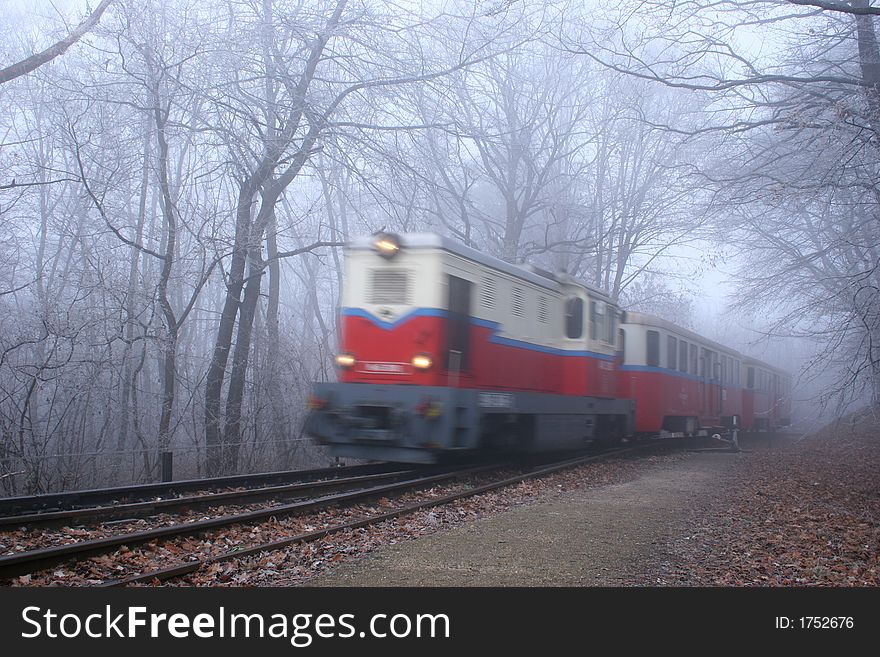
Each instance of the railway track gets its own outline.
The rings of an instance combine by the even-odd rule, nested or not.
[[[353,491],[339,492],[284,504],[268,506],[240,513],[227,514],[205,519],[113,535],[43,548],[31,549],[0,556],[0,579],[36,572],[70,560],[79,561],[121,548],[129,549],[158,541],[201,534],[211,530],[300,514],[348,503],[352,503],[447,481],[498,468],[498,464],[494,464],[427,475],[419,475],[400,481],[364,487]]]
[[[67,544],[27,550],[0,556],[0,580],[38,572],[66,562],[66,568],[76,568],[76,563],[98,556],[138,550],[149,553],[151,559],[167,545],[173,546],[172,554],[186,553],[185,559],[176,558],[171,565],[153,569],[116,566],[125,572],[120,576],[102,577],[92,583],[104,585],[119,585],[168,580],[188,574],[208,565],[277,550],[299,543],[315,541],[337,532],[364,527],[424,509],[438,506],[573,467],[652,447],[658,443],[646,443],[567,459],[563,461],[525,466],[512,476],[508,470],[501,474],[501,466],[494,464],[423,475],[408,470],[350,476],[348,485],[344,479],[324,484],[306,483],[278,487],[291,494],[305,494],[311,485],[313,494],[325,484],[324,493],[334,485],[360,487],[355,490],[344,490],[296,501],[165,526],[89,539]],[[237,528],[259,527],[267,522],[276,523],[283,518],[325,513],[330,509],[343,509],[362,505],[355,517],[342,511],[328,520],[304,524],[301,531],[279,531],[269,540],[255,540],[250,544],[235,544],[232,549],[188,551],[196,540],[223,547],[222,533]],[[477,482],[453,490],[452,481],[476,477]],[[425,499],[415,492],[440,488],[440,494]],[[378,509],[368,506],[369,502],[380,498],[389,503]],[[222,499],[233,499],[233,494],[221,493]],[[83,509],[76,512],[85,514],[95,510]],[[149,502],[141,508],[146,514],[147,506],[155,503]],[[176,500],[167,500],[170,509]],[[675,441],[664,441],[667,447]],[[250,532],[259,539],[259,532]],[[133,503],[141,511],[140,503]]]
[[[0,516],[0,529],[14,527],[61,526],[88,522],[135,519],[174,511],[203,509],[226,504],[233,505],[252,503],[262,500],[275,500],[294,497],[308,497],[335,490],[343,491],[363,487],[383,481],[397,480],[416,475],[415,470],[398,470],[388,472],[327,479],[317,481],[184,496],[145,501],[49,512]]]
[[[239,475],[107,488],[93,489],[15,497],[0,498],[0,516],[5,517],[34,515],[43,512],[53,512],[97,506],[163,499],[193,492],[296,483],[307,483],[327,479],[384,473],[408,469],[404,464],[372,463],[363,465],[333,467],[305,470],[296,470],[246,475]]]

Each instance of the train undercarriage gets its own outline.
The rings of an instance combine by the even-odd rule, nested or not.
[[[333,455],[343,457],[433,464],[449,456],[490,450],[494,452],[531,452],[575,449],[594,442],[616,442],[634,435],[635,405],[631,400],[568,396],[541,393],[427,386],[326,383],[316,385],[310,402],[311,412],[306,424],[306,432],[328,447]]]

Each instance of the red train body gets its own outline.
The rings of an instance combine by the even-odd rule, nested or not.
[[[596,439],[617,440],[628,436],[708,432],[733,427],[770,430],[787,424],[790,413],[790,377],[784,372],[659,318],[621,311],[605,294],[568,277],[510,265],[437,235],[384,236],[356,241],[346,253],[347,275],[340,312],[339,382],[316,384],[307,431],[340,456],[422,462],[433,462],[447,453],[496,448],[535,450],[571,448]]]
[[[357,364],[339,372],[339,382],[385,384],[390,383],[430,386],[454,385],[460,388],[525,391],[564,395],[614,397],[618,388],[613,356],[607,354],[567,351],[499,337],[498,325],[472,318],[467,333],[469,362],[454,371],[440,366],[421,371],[411,364],[411,358],[419,353],[432,354],[442,353],[447,337],[448,317],[417,311],[392,324],[383,325],[365,316],[358,310],[345,309],[341,312],[342,344],[344,352],[358,354]]]

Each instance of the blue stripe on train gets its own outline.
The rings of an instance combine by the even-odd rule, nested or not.
[[[649,372],[658,373],[694,381],[703,382],[703,377],[666,368],[654,366],[632,365],[623,365],[617,369],[624,371]],[[723,384],[723,387],[730,388],[740,388],[741,386],[733,384]],[[718,380],[712,380],[711,383],[719,385]]]
[[[385,321],[362,309],[358,308],[342,308],[340,312],[344,316],[360,317],[368,320],[378,327],[384,330],[391,330],[416,317],[446,317],[448,313],[444,310],[429,308],[417,308],[408,312],[391,322]]]

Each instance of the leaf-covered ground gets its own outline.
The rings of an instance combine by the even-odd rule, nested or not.
[[[676,537],[668,548],[668,560],[657,565],[656,585],[877,586],[880,580],[880,422],[867,412],[831,425],[796,443],[768,451],[755,451],[718,484],[727,487],[723,494],[708,498],[704,507],[694,510],[694,518],[687,531]]]

